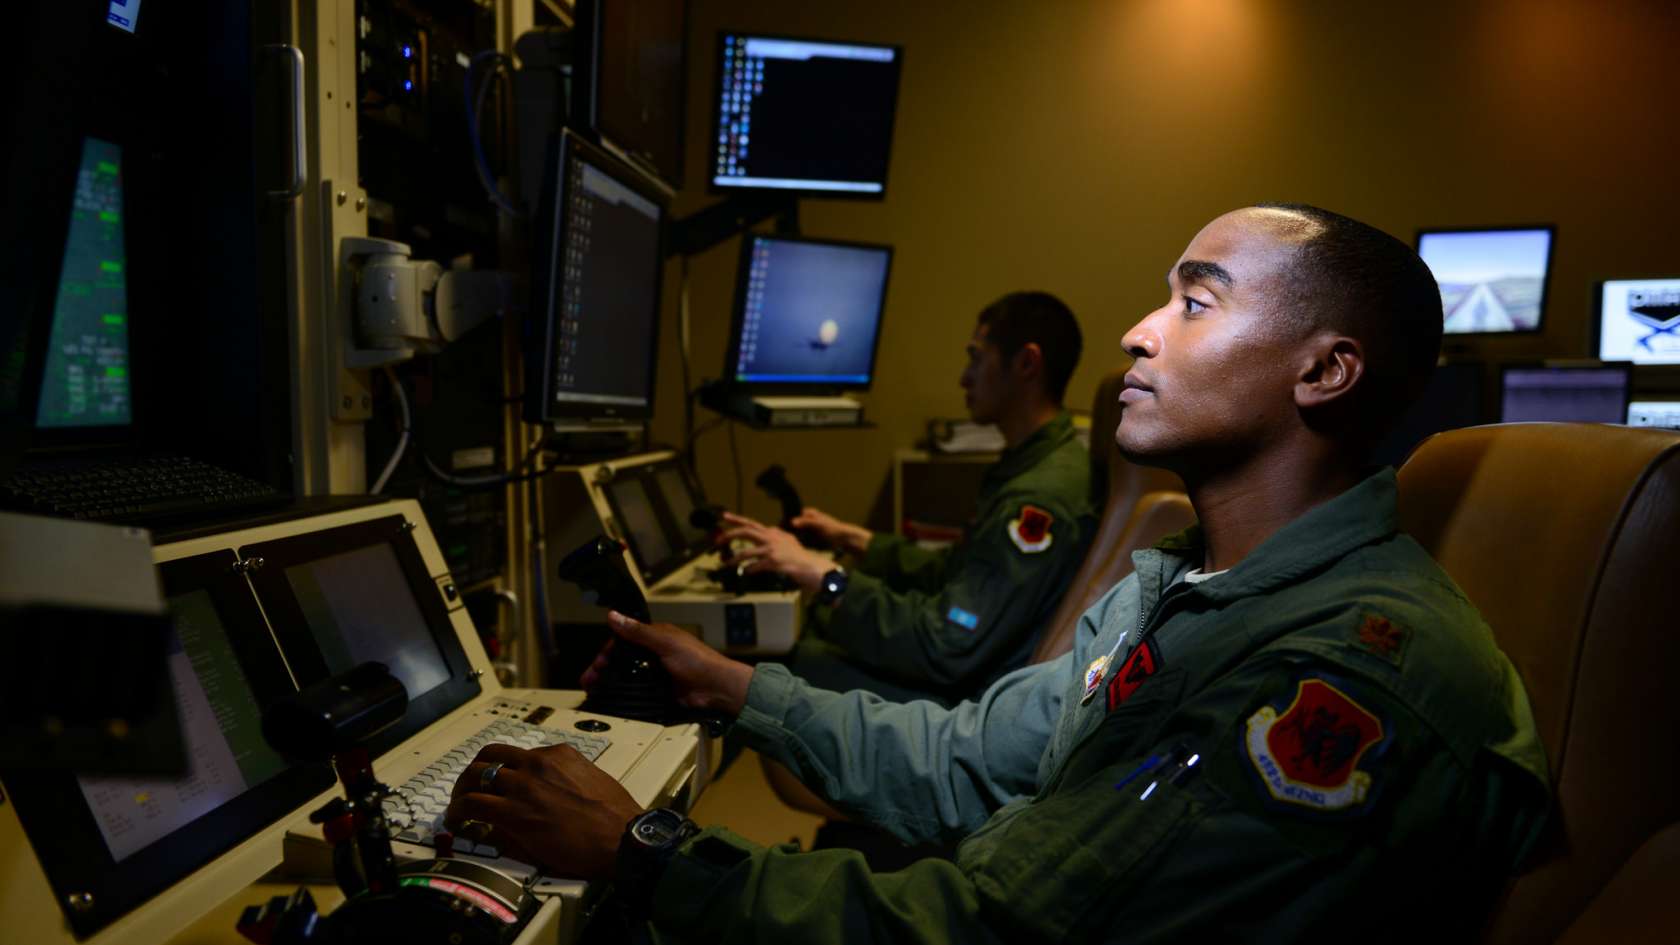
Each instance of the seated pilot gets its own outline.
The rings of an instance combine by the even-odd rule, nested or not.
[[[698,941],[901,942],[1458,940],[1472,934],[1536,838],[1548,807],[1547,766],[1521,681],[1472,605],[1418,544],[1397,530],[1395,471],[1365,466],[1367,449],[1431,375],[1442,333],[1442,305],[1429,271],[1406,245],[1359,222],[1314,207],[1275,204],[1230,212],[1201,229],[1168,274],[1171,297],[1123,337],[1134,359],[1115,436],[1125,456],[1181,474],[1200,524],[1135,556],[1136,569],[1083,616],[1071,654],[1017,671],[955,709],[816,690],[774,664],[748,668],[675,629],[614,618],[615,632],[660,654],[686,703],[735,718],[734,735],[785,764],[837,807],[908,839],[956,842],[955,860],[926,859],[894,874],[873,874],[857,852],[760,848],[719,827],[696,831],[675,811],[643,812],[621,787],[567,749],[487,748],[454,789],[449,822],[483,821],[502,847],[567,875],[614,879],[618,894],[663,937]]]
[[[952,548],[931,552],[902,537],[877,534],[809,507],[791,524],[856,557],[850,570],[805,547],[789,532],[731,514],[724,539],[752,542],[734,556],[750,571],[776,571],[817,596],[804,635],[788,662],[792,673],[819,687],[841,691],[862,688],[898,702],[924,697],[946,704],[977,693],[995,679],[1027,662],[1036,634],[1051,617],[1081,561],[1094,530],[1089,457],[1061,404],[1081,351],[1081,331],[1070,309],[1046,292],[1017,292],[998,299],[980,312],[960,382],[972,420],[998,426],[1008,446],[986,473],[975,511],[961,541]]]

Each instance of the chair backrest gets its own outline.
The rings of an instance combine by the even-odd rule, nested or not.
[[[1035,663],[1056,657],[1070,649],[1078,619],[1093,602],[1132,571],[1131,552],[1185,527],[1195,520],[1177,475],[1131,463],[1120,454],[1113,437],[1122,413],[1118,398],[1125,371],[1119,368],[1107,374],[1099,385],[1092,411],[1091,448],[1093,479],[1104,511],[1086,556],[1072,580],[1060,606],[1041,631],[1030,661]]]
[[[1680,628],[1670,594],[1680,556],[1680,436],[1655,430],[1580,424],[1505,424],[1440,433],[1421,444],[1399,472],[1401,526],[1433,554],[1481,612],[1524,680],[1549,757],[1556,796],[1556,818],[1531,870],[1515,881],[1487,929],[1487,942],[1553,942],[1649,839],[1680,818],[1680,707],[1671,682],[1680,664]]]

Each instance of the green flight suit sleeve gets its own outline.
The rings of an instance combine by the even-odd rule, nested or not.
[[[828,619],[823,638],[843,649],[854,660],[898,679],[947,688],[962,687],[996,667],[1005,656],[1016,650],[1054,608],[1084,554],[1079,521],[1065,509],[1042,499],[1000,501],[971,534],[965,554],[949,568],[939,589],[928,591],[895,591],[883,581],[864,573],[850,577],[848,588]],[[1028,505],[1051,517],[1045,539],[1021,540],[1018,520]]]
[[[875,533],[856,566],[857,571],[878,578],[890,588],[903,591],[916,590],[935,592],[944,582],[946,565],[951,553],[951,548],[929,549],[923,548],[903,536]]]
[[[796,941],[801,943],[1059,941],[1149,943],[1223,941],[1317,941],[1350,937],[1421,941],[1456,940],[1479,923],[1544,814],[1545,796],[1522,771],[1489,751],[1461,759],[1381,686],[1332,661],[1289,652],[1248,661],[1173,708],[1184,670],[1163,670],[1106,715],[1039,796],[1008,805],[959,848],[956,863],[927,859],[894,874],[873,874],[853,852],[764,850],[712,829],[674,856],[655,894],[654,928],[698,942]],[[1301,776],[1318,781],[1291,788]]]
[[[855,817],[890,830],[910,843],[933,841],[952,844],[980,826],[999,807],[1036,789],[1037,773],[1073,671],[1071,653],[1059,659],[1023,668],[1000,678],[978,698],[947,709],[930,702],[892,703],[859,689],[843,694],[814,688],[776,664],[759,664],[754,673],[745,706],[730,736],[784,764],[810,788]]]

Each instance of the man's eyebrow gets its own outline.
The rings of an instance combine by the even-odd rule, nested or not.
[[[1186,260],[1177,266],[1177,273],[1181,283],[1216,281],[1220,283],[1228,290],[1234,287],[1234,279],[1228,270],[1216,263],[1199,260]]]

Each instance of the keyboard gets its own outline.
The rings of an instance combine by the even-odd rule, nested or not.
[[[604,736],[570,732],[507,719],[494,722],[449,751],[399,787],[382,802],[396,840],[433,847],[436,834],[447,832],[442,822],[455,784],[462,772],[484,746],[496,743],[531,749],[565,743],[594,763],[612,742]],[[499,857],[499,850],[490,844],[475,844],[469,838],[453,836],[452,851],[490,858]]]
[[[101,461],[80,460],[32,464],[19,469],[0,486],[0,494],[9,506],[25,512],[84,520],[139,524],[183,517],[207,516],[285,502],[288,496],[263,483],[187,457],[165,455]]]

